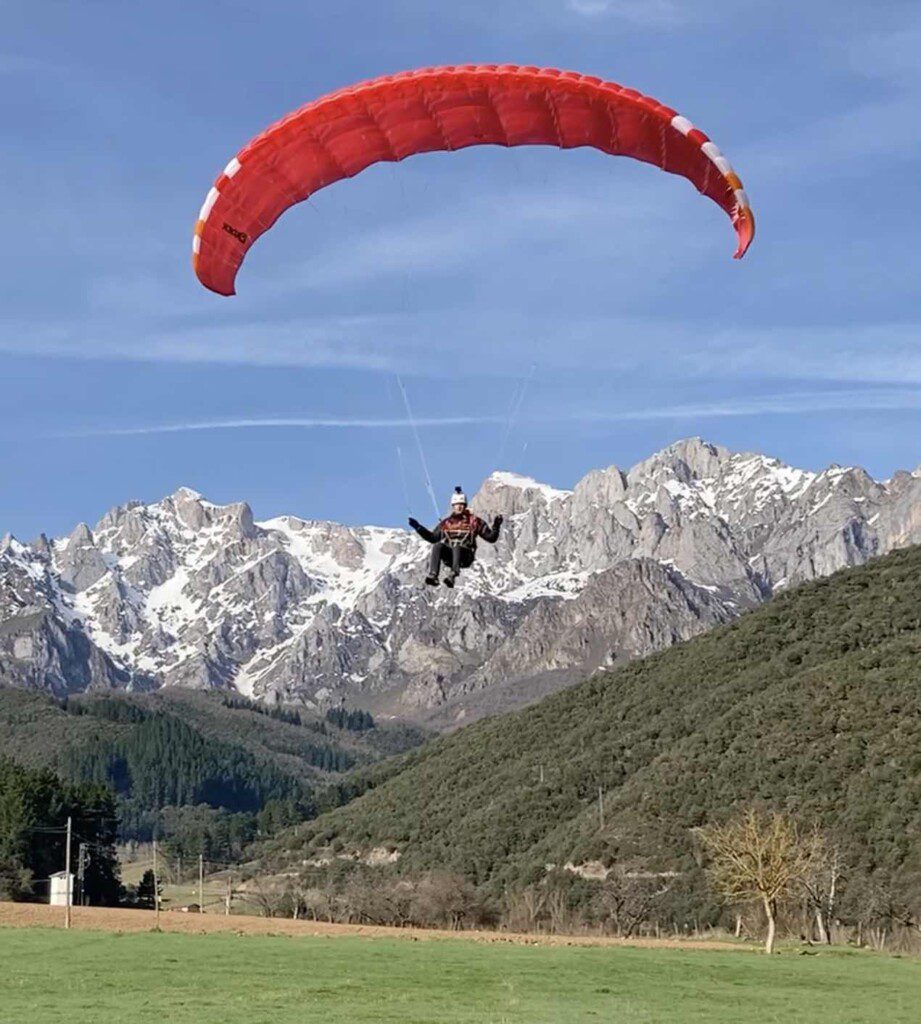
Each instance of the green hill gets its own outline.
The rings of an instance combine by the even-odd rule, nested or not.
[[[481,721],[406,755],[402,769],[356,800],[278,837],[265,848],[265,864],[275,866],[326,852],[352,854],[383,846],[400,852],[399,870],[412,874],[440,868],[460,873],[493,894],[543,877],[548,865],[599,861],[682,871],[699,866],[690,830],[753,801],[785,809],[828,830],[852,869],[871,876],[896,872],[921,859],[921,549],[914,548],[797,588],[728,626],[560,693],[520,712]]]
[[[347,772],[355,772],[423,740],[423,732],[402,725],[375,726],[369,715],[333,713],[327,719],[302,710],[261,706],[234,695],[173,690],[147,694],[95,693],[58,701],[34,692],[0,688],[0,751],[27,767],[51,769],[67,782],[108,784],[118,793],[122,838],[146,838],[163,826],[162,808],[201,808],[235,817],[236,847],[261,831],[313,815],[327,801],[338,802],[335,789]],[[195,816],[170,814],[167,820],[198,829],[215,825],[215,814],[203,811]]]

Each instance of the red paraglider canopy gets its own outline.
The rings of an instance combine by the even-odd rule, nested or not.
[[[218,177],[201,210],[193,238],[193,266],[202,284],[221,295],[233,295],[236,274],[250,246],[284,211],[329,184],[355,175],[377,161],[397,161],[422,152],[455,150],[474,145],[550,145],[566,148],[587,146],[651,163],[666,171],[684,176],[729,215],[738,235],[737,259],[744,255],[754,235],[754,219],[740,180],[715,145],[685,118],[655,100],[611,82],[571,72],[510,65],[464,65],[422,69],[374,79],[328,94],[287,115],[245,146]]]

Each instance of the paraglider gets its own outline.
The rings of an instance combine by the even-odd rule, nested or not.
[[[419,153],[457,150],[474,145],[584,147],[645,162],[688,180],[728,215],[737,235],[736,259],[744,256],[754,236],[754,218],[742,183],[723,154],[708,137],[678,112],[636,91],[599,78],[555,69],[512,65],[465,65],[426,68],[380,77],[329,93],[288,114],[253,139],[229,162],[208,193],[194,229],[192,263],[202,285],[221,295],[234,295],[237,272],[251,246],[288,209],[328,185],[356,175],[374,163],[399,161]],[[408,524],[433,546],[425,583],[437,587],[442,564],[449,568],[443,583],[452,588],[461,570],[474,564],[477,538],[495,543],[503,518],[497,515],[491,527],[470,512],[461,488],[455,488],[451,513],[431,531],[411,517]],[[410,421],[412,417],[405,391],[400,384]],[[429,493],[436,501],[425,469]]]
[[[253,139],[229,162],[208,193],[195,226],[192,264],[201,283],[221,295],[233,295],[237,271],[251,246],[289,208],[324,187],[382,161],[398,161],[415,154],[489,144],[505,146],[549,145],[567,149],[585,146],[647,162],[687,179],[728,214],[739,238],[735,258],[742,258],[754,235],[754,218],[742,183],[718,148],[682,115],[637,91],[594,77],[554,69],[508,65],[463,65],[420,69],[374,79],[332,92],[290,113]]]
[[[427,576],[424,582],[430,586],[438,586],[441,564],[448,566],[448,571],[443,581],[445,587],[452,588],[461,570],[471,567],[475,559],[478,537],[492,544],[498,540],[503,517],[497,514],[491,527],[469,510],[466,497],[458,485],[451,497],[451,513],[439,522],[434,530],[430,530],[410,516],[409,524],[421,537],[432,545]]]

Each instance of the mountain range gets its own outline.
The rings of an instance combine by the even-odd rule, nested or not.
[[[510,473],[496,472],[486,479],[471,504],[482,515],[506,518],[498,544],[481,544],[476,564],[453,591],[422,586],[427,545],[407,530],[345,525],[286,516],[256,522],[247,503],[216,505],[185,487],[156,503],[130,502],[107,513],[93,528],[81,523],[68,537],[23,543],[7,535],[0,543],[0,683],[62,695],[100,689],[156,690],[164,686],[235,690],[246,696],[321,709],[341,702],[446,728],[529,702],[605,668],[655,652],[729,621],[787,588],[921,540],[921,469],[877,482],[860,468],[831,467],[819,473],[795,469],[765,455],[735,452],[691,438],[666,448],[625,472],[615,466],[591,472],[568,491]]]

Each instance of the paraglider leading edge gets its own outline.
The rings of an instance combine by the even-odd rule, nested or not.
[[[332,92],[293,111],[252,140],[227,165],[207,195],[194,229],[192,263],[201,284],[221,295],[234,295],[236,274],[250,246],[290,207],[331,183],[355,175],[376,162],[401,160],[417,153],[454,150],[476,145],[549,145],[567,148],[586,146],[647,162],[686,178],[728,214],[739,238],[735,258],[742,258],[754,237],[754,218],[743,184],[719,149],[683,115],[636,91],[598,78],[554,69],[511,65],[468,65],[427,68],[381,77]]]

